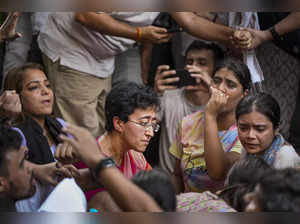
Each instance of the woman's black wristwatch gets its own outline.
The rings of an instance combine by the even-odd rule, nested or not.
[[[100,172],[104,169],[112,167],[116,167],[115,163],[112,158],[108,157],[109,158],[106,158],[100,161],[94,169],[92,173],[93,173],[94,178],[97,179],[97,176],[98,178]]]

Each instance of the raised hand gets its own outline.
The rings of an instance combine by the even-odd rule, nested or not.
[[[70,165],[64,165],[64,166],[56,162],[52,163],[51,163],[43,165],[31,164],[32,166],[33,173],[34,177],[42,183],[45,184],[55,186],[63,179],[66,178],[70,178],[77,177],[81,174],[79,172],[74,166]]]
[[[0,107],[5,116],[6,116],[11,120],[13,120],[18,117],[22,110],[21,102],[20,101],[19,94],[15,93],[17,92],[13,90],[11,91],[5,91],[1,94],[0,99]]]
[[[141,28],[142,33],[141,36],[141,42],[149,42],[158,44],[167,42],[171,39],[172,35],[173,34],[168,33],[167,30],[167,29],[159,27],[153,26],[146,26]]]
[[[73,148],[71,144],[66,142],[59,144],[57,147],[54,155],[55,159],[63,164],[73,164],[79,161],[79,160],[80,159],[76,158],[76,154],[73,152]]]
[[[236,48],[245,49],[249,49],[250,45],[251,46],[253,39],[253,37],[251,33],[245,29],[244,28],[240,28],[240,29],[235,31],[233,36],[232,39],[232,43]]]
[[[207,102],[206,110],[206,114],[214,117],[218,117],[217,116],[221,111],[223,107],[227,104],[229,96],[225,93],[213,87],[210,87],[211,92],[211,96],[208,103]]]
[[[251,43],[248,47],[248,49],[254,49],[261,45],[264,42],[272,39],[271,34],[268,30],[263,30],[265,31],[259,30],[254,29],[248,28],[245,30],[252,34],[252,39]]]
[[[60,137],[63,141],[72,145],[72,157],[77,158],[84,162],[89,168],[93,168],[98,164],[100,160],[105,158],[105,157],[101,152],[99,149],[99,146],[96,140],[89,131],[83,128],[73,125],[67,123],[65,128],[61,130],[69,134],[74,137],[72,138],[62,134],[61,133]]]
[[[16,39],[22,36],[21,34],[15,31],[19,16],[20,16],[20,12],[10,12],[7,17],[3,24],[1,25],[0,30],[0,42],[5,41],[11,41]]]
[[[168,77],[177,73],[176,72],[175,70],[169,70],[170,68],[170,66],[166,65],[162,65],[158,67],[156,72],[155,79],[154,89],[157,93],[162,94],[165,92],[163,91],[175,89],[178,87],[174,85],[170,85],[173,83],[179,81],[179,77]]]
[[[188,90],[201,90],[201,91],[209,93],[212,80],[210,76],[207,72],[203,71],[199,68],[196,66],[187,65],[186,68],[191,74],[191,76],[195,78],[196,80],[197,85],[191,86],[186,86],[185,89]]]

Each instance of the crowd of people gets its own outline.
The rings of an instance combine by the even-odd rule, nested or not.
[[[191,12],[175,12],[165,13],[153,12],[82,12],[44,13],[12,12],[6,14],[0,29],[0,43],[5,44],[2,77],[2,91],[0,97],[0,210],[23,212],[117,212],[121,211],[178,212],[219,212],[300,211],[300,152],[297,110],[300,105],[297,97],[300,65],[297,40],[290,49],[290,38],[298,33],[300,12],[288,13],[264,30],[269,14],[254,12],[201,13]],[[157,26],[157,19],[166,19],[176,27]],[[158,160],[152,160],[157,154]]]

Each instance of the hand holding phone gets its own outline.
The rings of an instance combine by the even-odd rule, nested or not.
[[[176,85],[172,85],[172,83],[179,81],[179,79],[180,78],[176,77],[176,71],[174,70],[170,70],[170,66],[166,65],[160,65],[159,67],[158,65],[157,71],[156,69],[154,88],[155,92],[156,92],[162,95],[163,94],[165,90],[169,90],[176,89],[177,87]]]
[[[172,77],[178,77],[179,79],[179,81],[170,84],[178,87],[176,88],[179,88],[187,86],[192,86],[197,85],[196,79],[194,78],[188,70],[184,69],[177,69],[176,72]]]
[[[197,83],[196,85],[188,86],[185,87],[186,90],[200,90],[200,91],[209,93],[211,84],[212,83],[212,79],[208,72],[206,71],[204,71],[196,66],[187,65],[186,69],[191,73],[191,76],[195,78]]]

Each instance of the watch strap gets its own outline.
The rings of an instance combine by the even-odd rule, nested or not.
[[[283,41],[284,40],[282,36],[279,35],[275,28],[275,26],[274,26],[269,29],[269,30],[273,38],[273,40],[275,43],[279,43]]]
[[[98,177],[99,173],[103,170],[107,168],[114,167],[116,166],[115,163],[112,158],[108,157],[109,158],[106,158],[100,161],[94,169],[93,172],[95,178]]]

